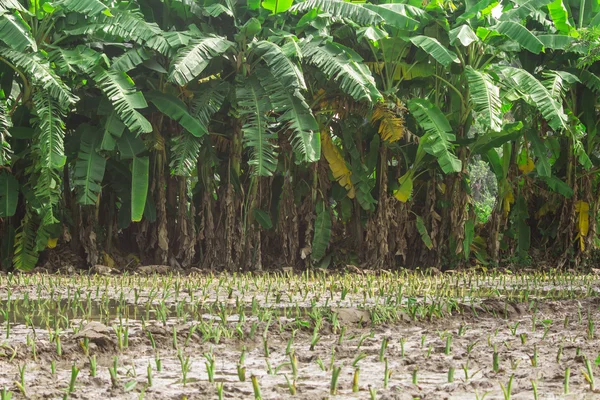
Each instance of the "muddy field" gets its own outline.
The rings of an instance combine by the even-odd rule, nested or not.
[[[163,275],[95,276],[26,275],[0,276],[0,386],[2,399],[30,398],[217,399],[329,399],[598,399],[593,374],[599,375],[600,341],[595,329],[600,320],[599,279],[593,275],[566,275],[557,272],[483,275],[475,273],[435,274],[374,272],[357,275],[313,274],[220,275],[167,276]]]

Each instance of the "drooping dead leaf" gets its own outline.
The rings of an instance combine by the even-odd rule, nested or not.
[[[312,251],[311,247],[305,247],[301,249],[300,250],[300,255],[302,260],[306,259],[311,253]]]

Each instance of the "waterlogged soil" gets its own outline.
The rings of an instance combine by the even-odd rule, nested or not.
[[[596,298],[597,282],[591,284],[560,296],[511,294],[510,287],[495,297],[481,298],[453,307],[442,315],[413,319],[404,307],[396,307],[396,317],[382,323],[374,323],[368,302],[359,290],[342,300],[331,293],[333,307],[320,296],[311,302],[301,293],[296,300],[284,295],[271,302],[260,288],[246,291],[241,299],[246,305],[243,318],[233,311],[222,313],[230,330],[216,338],[205,332],[207,328],[222,325],[221,318],[209,305],[216,302],[234,309],[232,289],[220,296],[218,287],[214,293],[183,291],[179,297],[202,298],[207,307],[176,307],[178,300],[172,292],[164,297],[166,305],[159,312],[155,306],[160,301],[145,289],[133,295],[130,290],[120,291],[114,281],[86,300],[83,280],[81,297],[71,301],[77,282],[65,278],[50,286],[22,283],[0,288],[0,386],[13,393],[13,399],[64,398],[74,365],[80,369],[71,398],[88,399],[217,399],[220,385],[225,399],[255,399],[251,376],[255,375],[263,399],[370,399],[370,388],[378,399],[505,399],[501,385],[507,386],[512,376],[511,399],[534,399],[534,385],[539,399],[600,399],[600,392],[593,391],[583,374],[586,359],[590,360],[594,372],[600,380],[600,368],[594,364],[600,350],[600,332],[595,332],[600,320],[600,299]],[[337,315],[337,324],[324,317],[316,341],[313,325],[315,310],[326,310]],[[128,326],[128,344],[120,349],[117,331],[119,326]],[[291,396],[288,382],[294,380],[290,352],[296,356],[296,396]],[[336,394],[331,394],[332,366],[341,367]],[[215,359],[213,383],[208,378],[206,353],[212,353]],[[245,382],[239,379],[237,365],[245,347]],[[182,381],[181,358],[190,360],[186,383]],[[57,354],[55,319],[64,321],[58,324],[61,352]],[[116,356],[117,360],[117,380],[113,382],[109,373]],[[97,375],[91,376],[90,357],[97,357]],[[19,369],[24,367],[25,397],[17,382],[21,381]],[[355,368],[359,366],[358,387],[353,387]],[[565,395],[565,371],[570,370],[568,391]],[[381,353],[386,360],[390,378],[384,383],[386,364],[381,358]],[[493,351],[498,353],[498,367],[494,372]],[[148,383],[148,366],[152,369],[152,385]],[[449,372],[452,368],[455,376],[449,383]],[[190,328],[201,323],[204,330]],[[382,344],[386,340],[388,345],[382,353]],[[157,357],[163,368],[157,370]],[[265,321],[264,312],[273,316]],[[544,290],[553,291],[546,282]]]

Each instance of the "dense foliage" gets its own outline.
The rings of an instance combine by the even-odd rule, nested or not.
[[[474,260],[483,263],[524,262],[537,253],[562,263],[579,263],[594,247],[597,236],[599,152],[596,139],[600,85],[598,62],[599,0],[421,1],[355,3],[338,0],[137,0],[124,2],[97,0],[0,0],[0,207],[1,263],[4,268],[32,269],[43,256],[63,248],[86,257],[88,264],[107,263],[134,255],[147,264],[258,269],[270,265],[315,266],[348,263],[376,266],[456,265]],[[492,215],[486,220],[475,207],[469,170],[483,162],[494,172],[496,201],[486,201]]]

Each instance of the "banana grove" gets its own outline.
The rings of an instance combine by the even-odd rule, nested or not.
[[[89,265],[133,259],[145,264],[250,270],[281,266],[310,267],[351,264],[373,267],[404,267],[545,262],[575,266],[592,258],[598,241],[600,151],[597,136],[600,44],[600,0],[484,0],[480,1],[416,0],[353,2],[337,0],[128,0],[0,0],[0,262],[3,269],[29,270],[62,252],[77,254]],[[483,162],[497,187],[488,219],[478,219],[469,166]]]

